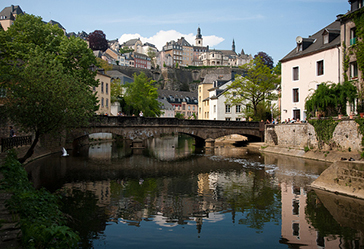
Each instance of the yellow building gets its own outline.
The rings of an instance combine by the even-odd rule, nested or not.
[[[99,108],[97,112],[96,110],[96,114],[103,115],[110,115],[111,111],[111,77],[105,74],[104,70],[102,69],[98,69],[97,74],[95,78],[100,81],[99,82],[99,86],[93,88],[93,91],[96,92],[97,99],[99,100]]]
[[[0,13],[0,24],[4,30],[5,31],[12,25],[18,14],[23,14],[23,12],[20,7],[21,6],[15,5],[17,6],[12,5],[9,7],[5,7]]]

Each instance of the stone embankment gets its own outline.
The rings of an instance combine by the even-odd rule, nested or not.
[[[353,120],[347,120],[339,123],[334,130],[332,138],[330,142],[330,146],[326,144],[320,145],[314,128],[311,124],[285,124],[273,126],[267,126],[265,134],[265,144],[261,146],[262,153],[273,153],[322,161],[333,162],[333,164],[322,173],[311,185],[314,188],[364,199],[364,161],[362,161],[360,153],[362,152],[362,135],[358,130],[359,125]]]

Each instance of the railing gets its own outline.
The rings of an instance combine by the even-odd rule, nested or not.
[[[3,152],[14,147],[16,147],[26,145],[30,145],[32,142],[32,136],[19,136],[19,137],[1,138],[1,152]]]

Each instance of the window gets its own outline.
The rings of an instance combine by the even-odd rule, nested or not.
[[[228,121],[232,120],[229,118],[224,119],[227,121]]]
[[[300,116],[300,110],[298,109],[294,110],[293,111],[293,118],[296,120],[300,120],[301,119]]]
[[[352,45],[356,44],[356,38],[357,40],[356,33],[356,28],[352,28],[350,31],[350,45]]]
[[[323,34],[323,43],[325,44],[329,43],[329,35],[327,32],[324,36]]]
[[[236,118],[236,121],[241,121],[241,118]]]
[[[299,67],[294,67],[293,70],[293,79],[294,81],[299,80]]]
[[[216,105],[214,105],[214,113],[216,113]]]
[[[299,102],[299,90],[300,89],[297,88],[293,89],[293,102]]]
[[[104,98],[102,98],[101,101],[101,107],[104,107]]]
[[[6,89],[1,87],[0,88],[0,98],[5,98],[6,96]]]
[[[231,111],[231,106],[230,105],[226,105],[225,108],[226,113],[230,113]]]
[[[241,105],[236,105],[236,113],[240,113],[241,111]]]
[[[351,63],[350,64],[350,79],[354,79],[358,77],[358,70],[357,63],[356,61]]]
[[[106,94],[108,94],[108,83],[106,83]]]
[[[108,102],[109,102],[107,97],[106,99],[106,107],[110,106],[109,105]]]
[[[104,93],[104,84],[105,83],[101,82],[101,93]]]
[[[317,76],[323,75],[324,73],[324,62],[322,59],[321,61],[317,61]]]

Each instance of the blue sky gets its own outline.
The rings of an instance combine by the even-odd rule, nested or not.
[[[60,23],[65,27],[67,32],[75,32],[84,31],[89,33],[95,30],[101,30],[106,34],[106,38],[110,40],[120,38],[124,40],[131,38],[141,37],[142,42],[152,42],[159,50],[167,41],[176,40],[183,36],[192,44],[199,26],[204,40],[204,45],[208,45],[212,48],[226,50],[231,49],[233,38],[236,45],[236,52],[240,53],[243,48],[245,53],[254,55],[263,50],[273,58],[275,63],[281,59],[295,47],[295,40],[297,36],[307,37],[315,33],[335,20],[337,14],[344,14],[351,8],[347,0],[230,0],[166,1],[156,0],[152,1],[138,0],[130,1],[110,0],[106,1],[84,0],[19,0],[15,1],[7,0],[1,0],[0,9],[12,5],[18,5],[27,13],[42,17],[44,21],[54,20]]]

